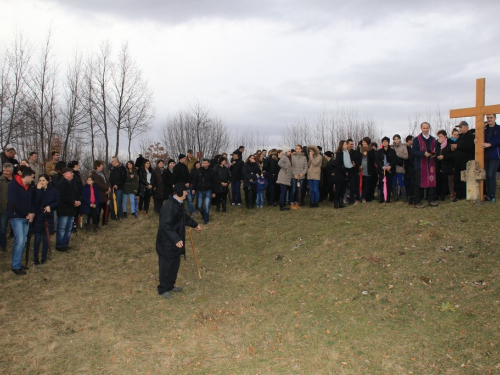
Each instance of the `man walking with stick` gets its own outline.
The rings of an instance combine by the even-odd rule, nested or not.
[[[159,278],[158,293],[165,298],[169,299],[173,297],[172,292],[181,292],[183,288],[175,286],[180,263],[181,254],[185,256],[185,226],[187,225],[198,230],[202,230],[198,223],[185,213],[184,202],[187,196],[187,188],[184,183],[177,183],[174,187],[174,195],[168,199],[161,209],[159,217],[159,224],[156,241],[156,249],[159,259]]]

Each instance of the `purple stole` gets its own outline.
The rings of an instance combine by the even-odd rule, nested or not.
[[[436,187],[436,175],[435,162],[433,157],[429,158],[425,157],[422,157],[420,162],[421,172],[421,180],[420,187],[423,188]],[[420,151],[427,152],[426,142],[424,138],[421,133],[418,137],[419,143],[419,147]],[[431,151],[435,151],[435,139],[431,136]]]

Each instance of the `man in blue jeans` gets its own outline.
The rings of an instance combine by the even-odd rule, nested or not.
[[[33,222],[34,214],[34,210],[33,189],[31,185],[33,181],[35,173],[30,167],[24,169],[21,176],[16,175],[13,180],[9,185],[8,190],[8,214],[14,234],[14,242],[12,254],[12,263],[11,270],[17,275],[26,275],[21,263],[22,254],[26,243],[29,227],[29,223]]]
[[[195,176],[195,180],[193,182],[193,195],[196,190],[197,198],[197,208],[202,214],[205,224],[207,224],[209,220],[209,212],[211,204],[211,198],[216,196],[212,193],[215,181],[213,170],[209,168],[210,164],[209,159],[203,159],[202,166],[199,171]]]
[[[62,170],[63,177],[56,187],[58,193],[60,198],[60,202],[56,211],[58,219],[57,222],[56,245],[56,250],[65,252],[71,249],[69,245],[70,237],[72,229],[75,210],[75,207],[80,206],[81,202],[77,200],[76,193],[73,187],[72,181],[73,179],[73,170],[67,167]]]
[[[7,206],[8,198],[8,188],[10,181],[11,183],[14,168],[11,163],[5,163],[2,169],[3,173],[0,177],[0,251],[6,252],[7,235],[6,237],[8,218]]]

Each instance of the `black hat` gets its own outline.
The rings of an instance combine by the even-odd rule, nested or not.
[[[169,159],[167,165],[173,162],[174,164],[175,162],[175,160],[171,159]]]
[[[176,183],[174,186],[174,192],[178,197],[182,197],[183,196],[183,192],[188,189],[187,188],[184,183]]]
[[[181,153],[180,155],[179,153],[179,158],[178,156],[179,161],[184,158],[186,157],[186,155]]]
[[[381,142],[383,143],[386,139],[390,144],[390,138],[386,136],[384,137],[383,137]]]

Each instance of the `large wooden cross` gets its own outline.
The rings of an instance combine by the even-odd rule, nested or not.
[[[454,109],[450,110],[450,118],[475,117],[475,159],[479,164],[480,169],[484,169],[484,150],[483,146],[484,140],[484,116],[488,114],[496,114],[500,113],[500,105],[493,105],[485,106],[485,78],[480,78],[476,80],[476,106],[470,108]],[[483,199],[483,187],[481,183],[481,199]]]

